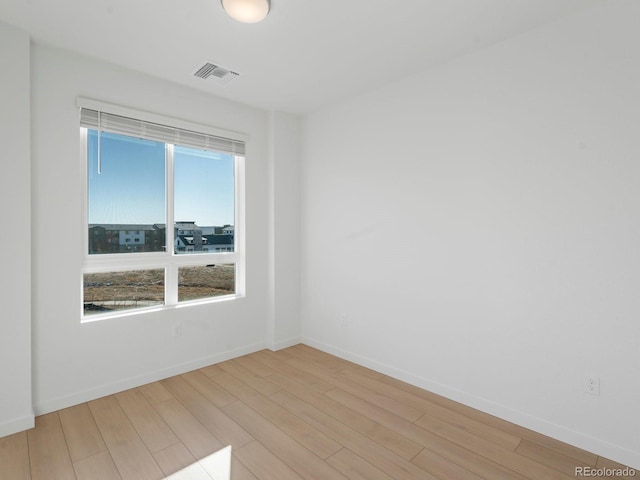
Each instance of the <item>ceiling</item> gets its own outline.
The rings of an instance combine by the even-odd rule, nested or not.
[[[228,17],[217,0],[1,0],[0,21],[19,27],[31,33],[33,40],[78,52],[216,95],[261,108],[304,114],[336,101],[367,91],[456,57],[486,47],[603,0],[405,0],[394,2],[387,0],[273,0],[270,15],[260,24],[241,24]],[[207,61],[240,73],[239,77],[223,88],[213,81],[194,77],[193,73]]]

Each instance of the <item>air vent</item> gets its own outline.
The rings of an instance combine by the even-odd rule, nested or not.
[[[239,74],[214,64],[207,62],[199,69],[194,74],[194,76],[204,79],[212,78],[218,86],[224,86],[239,76]]]

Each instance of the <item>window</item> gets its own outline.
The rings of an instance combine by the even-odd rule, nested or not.
[[[86,198],[84,211],[85,239],[82,271],[83,281],[83,319],[92,319],[203,302],[221,298],[235,298],[244,294],[243,218],[244,164],[244,135],[182,121],[79,98],[83,164],[86,170]]]

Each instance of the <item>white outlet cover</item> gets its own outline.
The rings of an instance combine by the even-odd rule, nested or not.
[[[595,376],[585,377],[585,392],[594,395],[600,395],[600,378]]]

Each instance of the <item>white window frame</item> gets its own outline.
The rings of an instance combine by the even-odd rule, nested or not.
[[[174,145],[166,142],[165,167],[166,219],[166,243],[167,247],[165,252],[146,252],[99,254],[89,254],[88,187],[88,129],[80,126],[80,154],[83,189],[82,190],[82,263],[80,275],[81,298],[80,309],[82,323],[203,304],[238,299],[246,296],[245,233],[245,155],[234,155],[234,252],[222,252],[174,253],[175,238],[173,225],[175,224],[173,199],[174,172],[173,167],[173,157]],[[135,308],[102,313],[84,314],[84,274],[150,269],[163,269],[165,274],[164,305]],[[235,294],[178,302],[178,271],[179,267],[211,265],[209,264],[235,264]],[[95,100],[78,97],[77,106],[177,128],[200,132],[247,143],[249,137],[244,134],[208,126]]]

